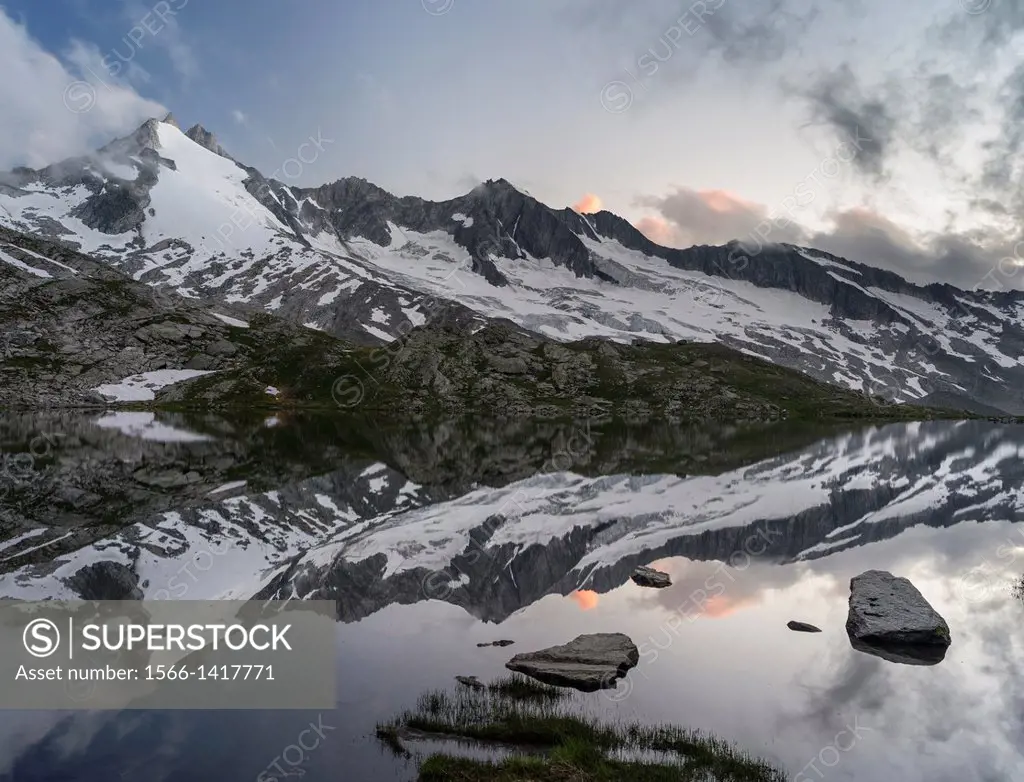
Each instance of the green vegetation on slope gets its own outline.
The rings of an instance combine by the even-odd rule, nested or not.
[[[637,420],[653,416],[673,422],[708,420],[913,420],[965,416],[949,411],[894,404],[819,382],[803,374],[717,344],[691,343],[622,345],[594,338],[562,345],[499,321],[477,331],[442,323],[416,329],[402,342],[375,348],[349,345],[320,332],[295,329],[270,316],[255,316],[249,329],[236,329],[232,339],[246,355],[238,368],[200,378],[163,394],[158,401],[167,406],[278,408],[283,407],[336,407],[431,417],[472,412],[501,416],[566,417],[620,417]],[[266,392],[268,385],[280,391],[275,397]]]

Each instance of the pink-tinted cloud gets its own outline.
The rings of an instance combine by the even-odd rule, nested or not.
[[[574,205],[573,209],[582,214],[589,214],[601,211],[603,203],[600,197],[591,193],[587,193]]]
[[[688,245],[680,230],[661,217],[642,217],[635,223],[635,227],[649,239],[657,244],[667,247],[674,247],[681,248]]]
[[[658,214],[643,218],[636,223],[636,227],[653,241],[670,247],[687,247],[697,244],[723,244],[733,240],[748,240],[768,217],[768,210],[765,206],[748,200],[730,191],[718,189],[700,190],[678,187],[674,193],[664,197],[644,197],[638,200],[638,205],[654,209]],[[798,233],[791,227],[775,230],[776,236],[771,237],[773,241],[795,241]]]
[[[1018,287],[1024,276],[1017,274],[1015,256],[1019,254],[1013,241],[996,239],[977,233],[939,232],[916,237],[885,215],[866,207],[857,207],[829,214],[830,227],[814,232],[795,222],[784,212],[774,211],[726,190],[697,190],[678,186],[671,195],[660,197],[649,196],[637,199],[637,204],[655,211],[635,221],[635,227],[652,241],[663,246],[682,248],[703,244],[720,245],[736,239],[758,247],[766,243],[788,243],[824,250],[852,260],[895,271],[917,282],[948,281],[962,286],[998,290],[1000,286]],[[1002,273],[993,275],[993,269],[1001,269]]]

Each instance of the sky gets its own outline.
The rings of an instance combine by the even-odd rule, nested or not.
[[[484,179],[506,178],[550,206],[614,211],[663,244],[680,247],[729,241],[798,243],[899,272],[915,282],[945,281],[980,289],[1024,288],[1020,226],[1024,208],[1019,182],[1024,125],[1024,0],[527,0],[217,0],[0,0],[0,170],[22,165],[37,167],[96,148],[152,117],[172,111],[183,129],[200,122],[236,158],[290,185],[309,186],[360,175],[394,193],[441,200],[463,194]]]

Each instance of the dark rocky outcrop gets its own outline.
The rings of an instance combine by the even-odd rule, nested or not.
[[[232,366],[247,352],[242,331],[211,315],[211,310],[229,315],[233,309],[168,295],[130,279],[106,265],[56,243],[14,233],[0,228],[0,250],[50,274],[44,279],[0,262],[0,326],[6,361],[0,362],[0,404],[21,408],[106,404],[104,398],[90,390],[141,373],[165,369],[219,370]],[[302,328],[286,326],[293,335],[302,337]],[[248,316],[234,312],[240,319]]]
[[[226,158],[231,159],[224,148],[219,144],[215,135],[197,123],[185,133],[186,137],[192,140],[201,146],[218,155]]]
[[[508,283],[490,260],[491,255],[502,258],[525,258],[524,253],[550,260],[571,270],[579,276],[594,276],[596,272],[589,253],[576,234],[546,206],[520,191],[504,179],[486,181],[463,197],[443,202],[432,202],[413,197],[396,197],[363,179],[347,178],[319,188],[299,190],[294,194],[301,201],[309,197],[324,210],[330,226],[341,238],[364,237],[382,246],[389,246],[393,240],[387,222],[419,232],[443,231],[451,233],[455,242],[468,251],[474,263],[474,271],[483,275],[494,285],[501,286]]]

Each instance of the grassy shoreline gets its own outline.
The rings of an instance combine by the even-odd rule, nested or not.
[[[604,722],[585,712],[585,696],[566,690],[542,685],[518,675],[497,680],[480,689],[461,688],[455,691],[431,691],[421,695],[414,708],[377,727],[377,738],[396,755],[412,756],[403,741],[412,737],[465,742],[506,755],[490,760],[473,759],[447,753],[436,753],[423,760],[419,768],[419,782],[485,782],[556,782],[697,782],[710,778],[723,782],[785,782],[786,773],[766,762],[751,756],[718,737],[678,726]],[[509,748],[521,748],[524,753],[509,752]]]

